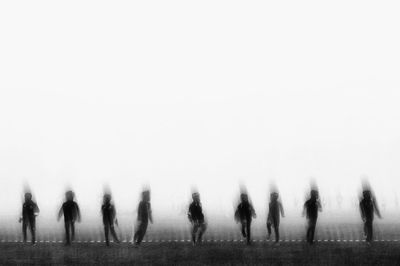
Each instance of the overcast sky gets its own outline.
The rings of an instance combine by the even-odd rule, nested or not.
[[[223,216],[231,216],[240,181],[245,183],[257,210],[265,210],[269,182],[275,180],[290,215],[297,216],[311,177],[316,179],[324,200],[334,202],[342,196],[348,209],[354,206],[361,185],[359,176],[367,174],[381,202],[393,211],[398,193],[400,169],[400,2],[394,1],[168,1],[1,1],[0,6],[0,190],[0,214],[18,215],[24,183],[28,183],[33,191],[44,215],[54,215],[61,202],[66,186],[74,188],[83,209],[92,215],[98,214],[104,184],[111,186],[119,212],[134,212],[140,189],[147,184],[151,186],[155,217],[182,215],[190,197],[191,188],[196,185],[201,194],[205,210]],[[331,209],[339,209],[335,203],[329,203]]]

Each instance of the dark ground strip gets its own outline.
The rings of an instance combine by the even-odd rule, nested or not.
[[[61,244],[43,243],[33,247],[27,244],[13,243],[6,243],[0,244],[0,265],[130,265],[134,264],[147,265],[400,265],[400,242],[374,242],[371,246],[364,243],[321,242],[311,246],[303,242],[299,243],[284,242],[277,246],[270,243],[255,243],[250,246],[237,243],[208,243],[193,247],[191,244],[173,243],[146,243],[138,249],[129,244],[113,245],[107,248],[102,244],[80,244],[76,243],[69,247],[65,247]]]

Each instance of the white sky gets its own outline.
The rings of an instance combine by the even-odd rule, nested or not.
[[[396,1],[120,1],[53,1],[0,1],[0,190],[1,214],[18,215],[24,182],[29,182],[44,215],[51,216],[59,206],[66,186],[73,186],[84,211],[93,215],[98,213],[103,185],[108,182],[115,195],[115,200],[120,212],[132,213],[136,207],[139,191],[144,184],[151,185],[155,216],[180,216],[188,201],[191,187],[196,185],[201,192],[204,208],[211,214],[230,217],[240,181],[246,183],[257,210],[265,209],[269,182],[275,179],[290,215],[296,216],[310,177],[316,178],[324,201],[336,201],[339,191],[348,207],[353,206],[360,186],[360,175],[368,175],[382,203],[393,209],[399,183],[400,165],[400,3]]]

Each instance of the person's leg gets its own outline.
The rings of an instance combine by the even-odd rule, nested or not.
[[[30,220],[30,225],[29,223],[30,227],[31,235],[32,239],[31,240],[32,244],[35,244],[36,240],[36,224],[35,217],[32,217]]]
[[[247,237],[246,232],[246,222],[245,220],[241,220],[241,228],[242,236],[246,238]]]
[[[268,237],[269,239],[272,233],[272,225],[269,221],[267,224],[267,227]]]
[[[113,241],[117,243],[120,243],[120,239],[119,241],[117,234],[113,225],[110,225],[110,229],[112,237],[113,237]]]
[[[195,243],[196,243],[196,235],[199,228],[198,224],[197,223],[193,223],[192,228],[192,233],[191,231],[192,238],[192,242]]]
[[[310,243],[311,245],[314,241],[314,238],[316,226],[316,220],[312,220],[312,221],[310,229]]]
[[[367,235],[366,240],[367,242],[371,242],[372,240],[372,220],[367,220],[365,224],[366,224],[367,231]]]
[[[141,243],[145,235],[147,228],[148,223],[146,222],[142,222],[140,225],[139,229],[138,236],[136,243],[139,244]]]
[[[107,246],[109,246],[109,224],[105,223],[104,222],[104,227],[105,241]]]
[[[275,242],[278,243],[280,239],[279,230],[279,225],[277,222],[275,225],[274,223],[275,238]]]
[[[23,240],[25,243],[27,240],[27,225],[28,227],[27,221],[23,220],[22,224]]]
[[[71,241],[74,241],[75,239],[75,230],[74,221],[71,221],[70,228],[71,226]]]
[[[202,241],[202,237],[207,228],[206,222],[205,224],[204,222],[200,225],[200,229],[198,237],[198,242],[201,242]]]
[[[251,241],[251,220],[247,220],[249,221],[246,221],[246,227],[247,241],[248,245]]]
[[[65,236],[66,244],[69,245],[71,244],[70,233],[70,221],[67,221],[66,219],[65,224]]]

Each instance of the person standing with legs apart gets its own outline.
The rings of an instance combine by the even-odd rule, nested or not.
[[[267,222],[268,238],[270,238],[272,231],[272,227],[274,228],[275,236],[275,243],[279,243],[279,232],[280,216],[284,217],[284,212],[282,204],[279,200],[279,193],[277,192],[272,192],[270,195],[269,211],[268,214]]]
[[[235,219],[236,221],[241,223],[241,230],[243,237],[246,238],[246,241],[249,246],[251,243],[251,223],[253,218],[256,218],[256,214],[254,209],[252,205],[249,201],[248,196],[246,193],[241,193],[240,198],[240,202],[235,212]]]
[[[367,243],[371,243],[373,239],[373,228],[374,212],[380,218],[382,218],[379,210],[376,203],[375,199],[372,195],[372,194],[370,190],[364,190],[363,193],[363,197],[360,202],[360,209],[361,217],[364,223],[364,232],[366,237],[366,241]]]
[[[67,245],[71,245],[71,242],[74,241],[75,235],[75,221],[81,222],[81,216],[78,204],[74,201],[74,194],[72,191],[68,191],[65,193],[66,199],[59,211],[58,216],[58,221],[60,220],[62,215],[64,215],[65,230],[65,244]]]
[[[146,190],[142,192],[142,199],[139,204],[138,211],[137,219],[138,223],[134,236],[134,241],[135,247],[138,247],[142,241],[145,235],[148,225],[149,220],[152,224],[153,223],[151,207],[150,200],[150,190]]]
[[[201,243],[202,239],[202,235],[203,235],[207,227],[204,217],[200,200],[200,196],[199,193],[193,193],[192,196],[193,201],[192,202],[189,207],[188,218],[192,225],[192,242],[194,246],[197,243]],[[196,240],[196,237],[198,231],[198,236]]]
[[[31,234],[31,241],[32,245],[35,245],[36,241],[36,217],[39,213],[39,209],[37,205],[32,199],[32,194],[28,192],[24,195],[25,200],[23,204],[22,211],[22,215],[19,220],[20,224],[22,222],[23,241],[27,243],[27,228],[29,227]]]
[[[312,189],[310,194],[310,199],[305,202],[303,210],[303,217],[306,213],[307,222],[308,222],[306,237],[307,241],[310,245],[314,243],[314,237],[317,220],[319,211],[322,211],[322,207],[319,198],[318,190]]]
[[[105,194],[103,198],[103,206],[102,204],[101,209],[103,220],[104,229],[106,245],[109,246],[109,234],[110,232],[113,238],[115,243],[120,243],[120,242],[115,231],[114,224],[115,223],[118,227],[118,221],[116,218],[116,214],[115,207],[111,202],[111,194]]]

